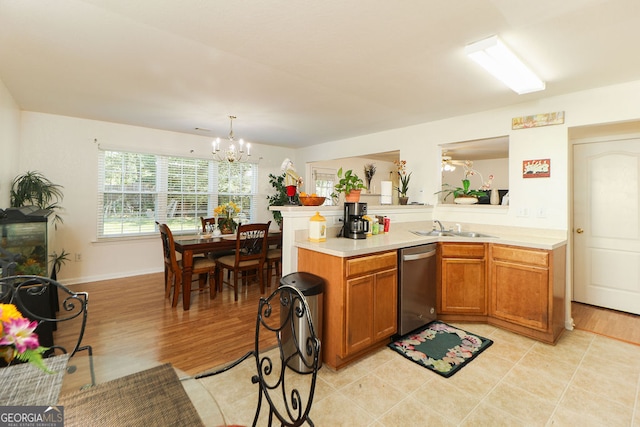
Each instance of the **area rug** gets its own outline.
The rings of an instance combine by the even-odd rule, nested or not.
[[[402,337],[398,340],[389,344],[389,347],[408,359],[433,371],[444,377],[448,378],[460,370],[491,345],[493,341],[475,334],[460,329],[439,321],[434,321]]]

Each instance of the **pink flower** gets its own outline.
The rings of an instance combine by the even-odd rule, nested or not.
[[[23,318],[17,318],[3,323],[5,336],[0,339],[0,345],[14,345],[18,353],[22,353],[28,349],[37,349],[39,346],[38,336],[33,332],[39,324],[35,321],[31,322],[29,319]]]

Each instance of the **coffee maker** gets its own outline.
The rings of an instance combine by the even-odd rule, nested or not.
[[[344,202],[344,214],[343,237],[354,239],[366,239],[366,234],[369,230],[369,222],[363,218],[367,213],[367,203],[362,203]]]

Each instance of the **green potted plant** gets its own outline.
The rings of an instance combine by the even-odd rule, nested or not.
[[[66,264],[67,261],[69,261],[69,253],[62,249],[62,252],[60,254],[54,253],[49,256],[51,260],[52,266],[53,264],[51,275],[51,279],[57,280],[57,276],[62,266]]]
[[[279,177],[269,173],[269,182],[276,192],[273,194],[266,197],[270,206],[284,206],[289,204],[289,198],[287,195],[287,190],[284,182],[286,173],[281,174]],[[281,229],[283,219],[280,211],[272,211],[273,218]],[[297,193],[294,197],[294,201],[299,205],[298,195]]]
[[[337,193],[344,193],[346,202],[355,202],[359,201],[361,190],[366,188],[362,179],[357,176],[352,170],[346,170],[343,175],[343,170],[341,167],[337,173],[339,179],[334,188]]]
[[[10,193],[10,207],[20,207],[32,205],[43,209],[55,211],[62,208],[58,203],[63,200],[62,186],[53,183],[41,173],[36,171],[28,171],[23,174],[18,176],[12,181]],[[56,227],[58,222],[63,223],[62,218],[56,213],[54,220]]]

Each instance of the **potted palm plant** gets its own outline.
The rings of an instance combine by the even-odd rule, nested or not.
[[[62,186],[52,182],[41,173],[36,171],[28,171],[23,174],[16,177],[12,182],[10,192],[10,207],[20,207],[32,205],[43,209],[55,211],[62,208],[58,203],[63,200]],[[62,218],[56,213],[54,220],[54,224],[63,222]]]
[[[346,170],[343,175],[343,170],[341,167],[337,173],[339,179],[334,188],[337,193],[344,193],[346,202],[358,202],[360,198],[360,194],[362,189],[366,188],[362,179],[357,176],[352,170]]]

